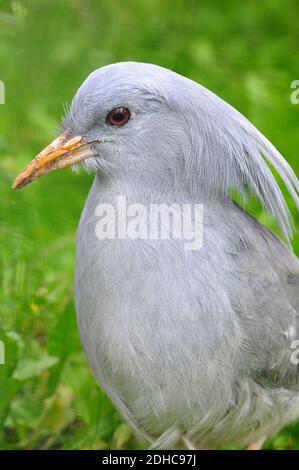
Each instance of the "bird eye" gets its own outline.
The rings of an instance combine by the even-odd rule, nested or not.
[[[108,115],[107,114],[106,122],[111,125],[117,126],[121,126],[128,122],[131,116],[131,114],[128,108],[124,107],[119,107],[110,111]]]

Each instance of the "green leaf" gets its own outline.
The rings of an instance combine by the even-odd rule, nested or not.
[[[27,428],[34,428],[39,421],[42,414],[43,409],[41,403],[35,399],[25,396],[27,397],[17,397],[12,401],[10,409],[10,414],[13,421]]]
[[[61,358],[58,365],[52,369],[49,384],[49,391],[53,392],[58,383],[66,361],[72,353],[80,348],[80,342],[78,334],[73,302],[70,302],[65,308],[64,312],[60,315],[55,328],[49,338],[48,345],[48,350],[51,355]]]
[[[0,379],[0,415],[1,415],[12,399],[16,393],[18,389],[18,384],[14,379],[10,378],[2,378],[4,379]]]
[[[13,374],[14,379],[23,381],[36,376],[42,372],[54,366],[59,362],[59,358],[52,356],[48,355],[47,353],[43,353],[39,358],[21,359],[16,368]]]
[[[125,423],[121,423],[117,428],[114,433],[113,440],[115,444],[115,448],[117,449],[121,449],[125,448],[126,444],[129,442],[133,435],[131,428]]]

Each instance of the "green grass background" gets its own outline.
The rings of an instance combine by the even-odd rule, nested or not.
[[[10,186],[16,174],[55,134],[63,109],[63,103],[69,102],[80,83],[94,69],[111,62],[125,60],[136,60],[156,63],[186,75],[208,87],[239,109],[278,147],[298,173],[299,107],[290,103],[290,82],[299,78],[298,63],[299,30],[297,1],[226,1],[128,0],[124,1],[58,0],[0,1],[0,79],[6,84],[6,104],[0,106],[0,338],[6,344],[6,365],[0,365],[0,448],[119,449],[141,447],[97,385],[89,370],[79,342],[74,312],[73,289],[75,234],[79,218],[92,178],[82,172],[78,176],[67,170],[51,174],[19,192],[12,192]],[[299,449],[299,425],[294,424],[265,446],[276,449]],[[262,213],[258,205],[252,202],[250,210],[264,222],[273,225]],[[293,248],[299,253],[299,239],[296,235]],[[298,215],[290,204],[298,225]]]

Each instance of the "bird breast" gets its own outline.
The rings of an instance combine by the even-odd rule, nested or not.
[[[99,240],[95,232],[97,206],[102,202],[114,204],[116,195],[121,193],[130,194],[126,188],[114,187],[99,181],[96,177],[81,218],[77,239],[76,304],[80,334],[90,364],[96,376],[108,394],[121,397],[138,418],[146,421],[149,416],[159,416],[157,432],[171,423],[170,409],[178,409],[187,421],[189,411],[191,420],[194,403],[199,407],[222,405],[232,398],[230,375],[233,371],[231,366],[238,340],[234,333],[231,305],[226,288],[222,285],[223,275],[219,247],[214,249],[209,246],[197,251],[186,252],[180,240]],[[215,392],[215,381],[224,381],[218,396]],[[208,402],[213,395],[213,404]],[[137,202],[135,195],[132,202]]]

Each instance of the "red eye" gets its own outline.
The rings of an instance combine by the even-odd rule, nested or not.
[[[120,126],[125,125],[123,124],[127,123],[131,116],[129,109],[125,107],[118,107],[109,112],[108,116],[107,114],[106,122],[111,125]]]

